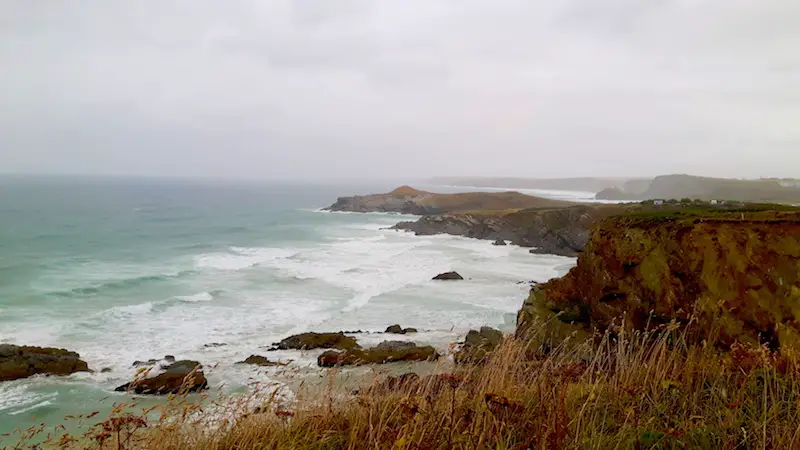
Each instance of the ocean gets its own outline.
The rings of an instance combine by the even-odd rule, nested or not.
[[[67,415],[110,411],[112,403],[126,401],[129,396],[112,390],[134,377],[133,361],[170,356],[203,362],[212,389],[236,393],[254,379],[268,381],[275,376],[270,370],[234,364],[252,354],[261,354],[314,371],[315,353],[283,352],[265,353],[265,348],[289,335],[305,331],[364,330],[358,339],[367,346],[389,338],[378,332],[395,323],[421,330],[412,340],[445,350],[470,329],[484,325],[513,330],[516,313],[529,289],[527,280],[543,281],[566,273],[575,259],[529,253],[526,249],[453,236],[417,236],[385,229],[412,216],[322,212],[338,196],[388,191],[396,186],[246,183],[153,179],[0,177],[0,343],[60,347],[77,351],[95,372],[63,377],[37,377],[0,384],[0,434],[42,423],[57,425]],[[431,282],[432,276],[453,269],[468,279],[462,282]],[[443,192],[465,189],[419,186]],[[561,191],[555,197],[570,196]]]

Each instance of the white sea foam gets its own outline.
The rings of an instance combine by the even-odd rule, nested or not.
[[[10,412],[9,415],[13,416],[29,412],[45,406],[52,405],[52,400],[46,400],[28,407]]]
[[[199,268],[208,268],[220,270],[241,270],[277,259],[290,257],[297,252],[290,249],[280,248],[251,248],[231,247],[229,252],[198,255],[195,259],[195,265]]]
[[[201,292],[196,294],[184,296],[176,296],[175,298],[181,301],[190,303],[207,302],[212,301],[213,297],[212,293],[208,292]]]
[[[10,382],[0,384],[0,412],[7,412],[12,415],[28,411],[35,407],[40,407],[42,403],[51,401],[57,397],[58,393],[37,393],[31,389],[32,380],[20,380],[22,381]]]

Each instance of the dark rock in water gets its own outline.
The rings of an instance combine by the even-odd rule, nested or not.
[[[251,355],[246,359],[236,364],[244,364],[255,365],[264,367],[283,366],[287,364],[282,363],[269,361],[266,357],[261,356],[257,355]]]
[[[321,333],[309,332],[291,336],[283,340],[276,345],[277,350],[293,350],[328,349],[335,349],[346,350],[360,348],[355,338],[348,336],[341,332],[335,333]]]
[[[63,349],[26,346],[19,346],[8,344],[0,344],[0,381],[9,381],[28,377],[39,374],[64,376],[79,372],[90,372],[87,363],[81,360],[79,354]]]
[[[435,360],[440,356],[433,347],[429,346],[419,347],[414,342],[394,341],[385,341],[375,347],[367,349],[355,349],[343,351],[328,350],[318,357],[318,365],[321,367],[329,367],[353,365],[374,364],[379,364],[402,361],[418,361]]]
[[[195,392],[203,390],[207,388],[207,381],[202,370],[202,366],[198,361],[182,360],[173,363],[166,367],[163,372],[153,377],[147,378],[140,378],[116,388],[115,391],[122,392],[133,392],[137,394],[154,395],[181,394],[189,392]]]
[[[138,360],[133,362],[132,367],[137,368],[143,367],[152,366],[162,361],[161,367],[164,368],[171,364],[175,363],[176,360],[174,356],[170,355],[165,355],[163,359],[160,360],[156,359],[150,359],[146,361],[140,361]]]
[[[464,279],[461,275],[454,271],[450,271],[452,272],[446,272],[438,275],[433,278],[433,280],[462,280]]]
[[[504,337],[502,332],[493,328],[484,326],[480,328],[480,331],[470,330],[467,335],[464,343],[462,347],[454,356],[456,363],[480,362],[485,360],[490,353],[502,343]]]
[[[493,245],[498,246],[505,246],[507,245],[506,240],[502,239],[498,239],[493,242]]]
[[[112,372],[112,369],[108,367],[104,368],[99,372],[104,373],[108,373]]]
[[[387,327],[387,329],[383,333],[398,334],[416,333],[418,329],[412,328],[403,328],[399,325],[394,325]]]
[[[213,348],[222,347],[228,345],[225,343],[211,343],[203,345],[206,348]]]
[[[368,350],[380,350],[392,352],[399,351],[403,351],[408,349],[417,348],[417,344],[413,342],[403,341],[383,341],[373,348]]]

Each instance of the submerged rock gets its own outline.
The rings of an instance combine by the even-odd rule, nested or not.
[[[375,347],[366,349],[355,349],[344,351],[328,350],[318,357],[318,366],[323,367],[372,364],[379,364],[403,361],[422,361],[438,359],[439,355],[432,346],[425,346],[421,347],[412,342],[398,341],[385,341]]]
[[[137,394],[152,395],[182,394],[189,392],[197,392],[207,388],[207,381],[204,375],[201,364],[197,361],[185,360],[180,360],[164,368],[163,372],[151,377],[139,378],[116,388],[115,391],[122,392],[133,392]]]
[[[395,334],[401,334],[416,333],[418,329],[412,328],[403,328],[399,325],[396,325],[398,324],[387,327],[387,328],[384,332],[384,333]]]
[[[77,372],[90,372],[86,362],[81,360],[79,354],[65,349],[27,346],[19,346],[8,344],[0,344],[0,381],[9,381],[41,374],[63,376],[70,375]]]
[[[493,245],[498,246],[506,246],[507,244],[506,240],[502,239],[498,239],[493,242]]]
[[[269,361],[266,357],[258,355],[251,355],[243,361],[236,363],[239,364],[246,364],[260,366],[265,367],[282,366],[287,365],[283,363]]]
[[[360,348],[354,337],[346,336],[343,332],[331,333],[323,333],[309,332],[291,336],[276,344],[275,348],[279,350],[300,350],[323,349],[334,349],[347,350]]]
[[[499,346],[502,342],[504,337],[502,332],[493,328],[484,326],[478,331],[474,330],[470,330],[466,336],[464,344],[461,348],[454,356],[456,363],[480,362],[485,360],[489,353]]]
[[[463,280],[464,278],[458,273],[454,271],[452,271],[448,272],[442,273],[434,277],[432,280]]]

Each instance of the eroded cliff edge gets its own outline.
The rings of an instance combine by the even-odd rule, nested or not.
[[[800,213],[796,210],[775,211],[748,209],[739,211],[710,211],[702,212],[650,211],[606,218],[592,229],[590,238],[575,267],[563,278],[552,280],[532,290],[518,315],[518,336],[550,340],[557,343],[569,335],[586,336],[593,332],[607,330],[615,320],[627,329],[653,328],[674,320],[688,329],[687,335],[697,339],[709,339],[723,347],[733,343],[766,344],[773,348],[800,347]]]

